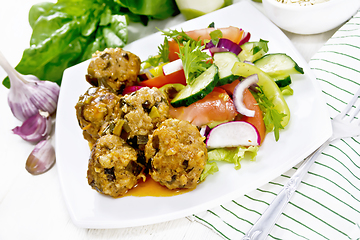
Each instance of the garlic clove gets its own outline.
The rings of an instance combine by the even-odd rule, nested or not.
[[[30,88],[36,92],[38,94],[33,94],[30,99],[32,103],[40,109],[40,110],[45,111],[50,113],[50,115],[54,113],[56,109],[60,90],[60,88],[55,82],[35,80],[28,79],[28,84],[33,83]]]
[[[19,119],[20,121],[24,121],[30,117],[34,115],[40,110],[53,114],[56,109],[60,88],[56,83],[48,81],[43,81],[39,80],[36,76],[30,75],[23,75],[18,72],[10,65],[0,51],[0,64],[7,73],[9,77],[11,85],[10,90],[8,94],[8,103],[15,117]]]
[[[8,103],[15,117],[22,121],[24,121],[35,114],[40,110],[53,114],[56,110],[57,104],[60,88],[57,84],[53,82],[47,81],[34,80],[30,78],[26,78],[27,83],[20,82],[19,84],[13,84],[14,80],[10,80],[12,85],[8,94]]]
[[[26,162],[26,169],[30,174],[37,175],[41,174],[49,170],[54,164],[56,160],[55,154],[55,150],[50,141],[50,140],[49,136],[48,138],[39,142],[29,156]]]
[[[52,127],[52,121],[48,112],[44,112],[38,109],[38,113],[29,118],[25,121],[23,123],[19,128],[19,126],[12,129],[13,133],[18,135],[25,140],[31,142],[37,142],[44,139],[50,134]]]

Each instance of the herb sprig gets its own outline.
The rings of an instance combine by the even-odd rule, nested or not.
[[[179,46],[179,54],[178,52],[179,57],[182,61],[186,80],[187,84],[191,84],[195,79],[198,76],[212,65],[208,61],[210,57],[207,53],[202,51],[205,47],[202,40],[196,40],[187,35],[183,30],[180,31],[176,30],[172,30],[166,31],[158,30],[162,32],[166,39],[167,38],[175,40]],[[214,36],[218,37],[218,33]]]
[[[201,40],[199,41],[187,41],[184,45],[179,47],[179,56],[182,61],[186,80],[187,84],[191,84],[195,79],[198,76],[203,72],[209,67],[212,65],[208,61],[209,57],[210,57],[207,53],[202,51],[204,49],[204,45],[201,45]]]
[[[267,131],[269,132],[273,130],[274,132],[275,140],[278,141],[279,139],[279,133],[280,129],[284,129],[284,128],[281,123],[283,118],[287,115],[283,113],[281,113],[276,109],[275,108],[274,104],[267,98],[260,87],[257,88],[258,92],[254,95],[257,95],[255,96],[260,108],[264,115],[264,123]]]

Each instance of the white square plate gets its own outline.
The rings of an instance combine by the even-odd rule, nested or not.
[[[301,161],[330,137],[332,132],[330,120],[326,107],[316,83],[314,76],[305,61],[293,46],[288,38],[260,12],[247,2],[241,2],[220,10],[186,22],[174,28],[181,30],[189,30],[205,28],[213,21],[216,27],[236,26],[250,32],[252,36],[250,41],[257,41],[261,38],[269,41],[270,52],[286,53],[292,57],[304,70],[306,74],[294,76],[292,86],[295,95],[285,97],[291,111],[291,120],[285,130],[281,130],[279,142],[275,142],[273,134],[268,134],[258,153],[258,159],[254,162],[243,160],[241,170],[235,170],[233,164],[219,164],[220,171],[210,176],[194,190],[180,195],[169,197],[135,197],[131,196],[115,199],[98,193],[88,185],[86,177],[88,159],[90,152],[88,144],[83,138],[82,133],[77,121],[74,107],[80,95],[84,94],[90,86],[85,80],[85,76],[89,62],[85,62],[70,68],[65,71],[63,78],[57,113],[56,132],[56,152],[58,172],[65,200],[72,219],[75,225],[86,228],[120,228],[151,224],[183,217],[205,210],[247,193],[272,180]],[[127,45],[125,49],[137,54],[142,60],[157,53],[157,46],[164,41],[161,33],[156,33]]]

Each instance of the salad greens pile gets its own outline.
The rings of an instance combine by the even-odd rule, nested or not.
[[[178,13],[178,9],[174,0],[63,0],[59,0],[55,3],[47,2],[36,4],[31,7],[29,14],[29,22],[33,32],[30,41],[30,47],[25,50],[21,60],[15,69],[24,74],[31,74],[36,76],[40,79],[52,81],[60,85],[62,77],[63,71],[67,68],[90,58],[92,54],[97,50],[102,50],[108,47],[124,47],[128,40],[128,32],[127,28],[129,21],[137,22],[141,22],[145,25],[152,19],[164,19]],[[3,82],[4,87],[10,88],[10,82],[7,77]]]

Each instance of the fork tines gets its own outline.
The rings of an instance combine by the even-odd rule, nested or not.
[[[360,94],[360,87],[354,94],[354,95],[350,101],[346,106],[336,118],[340,120],[341,118],[342,120],[345,116],[349,116],[349,119],[347,120],[351,121],[359,118],[356,118],[356,115],[359,113],[360,109],[360,101],[358,101]]]

